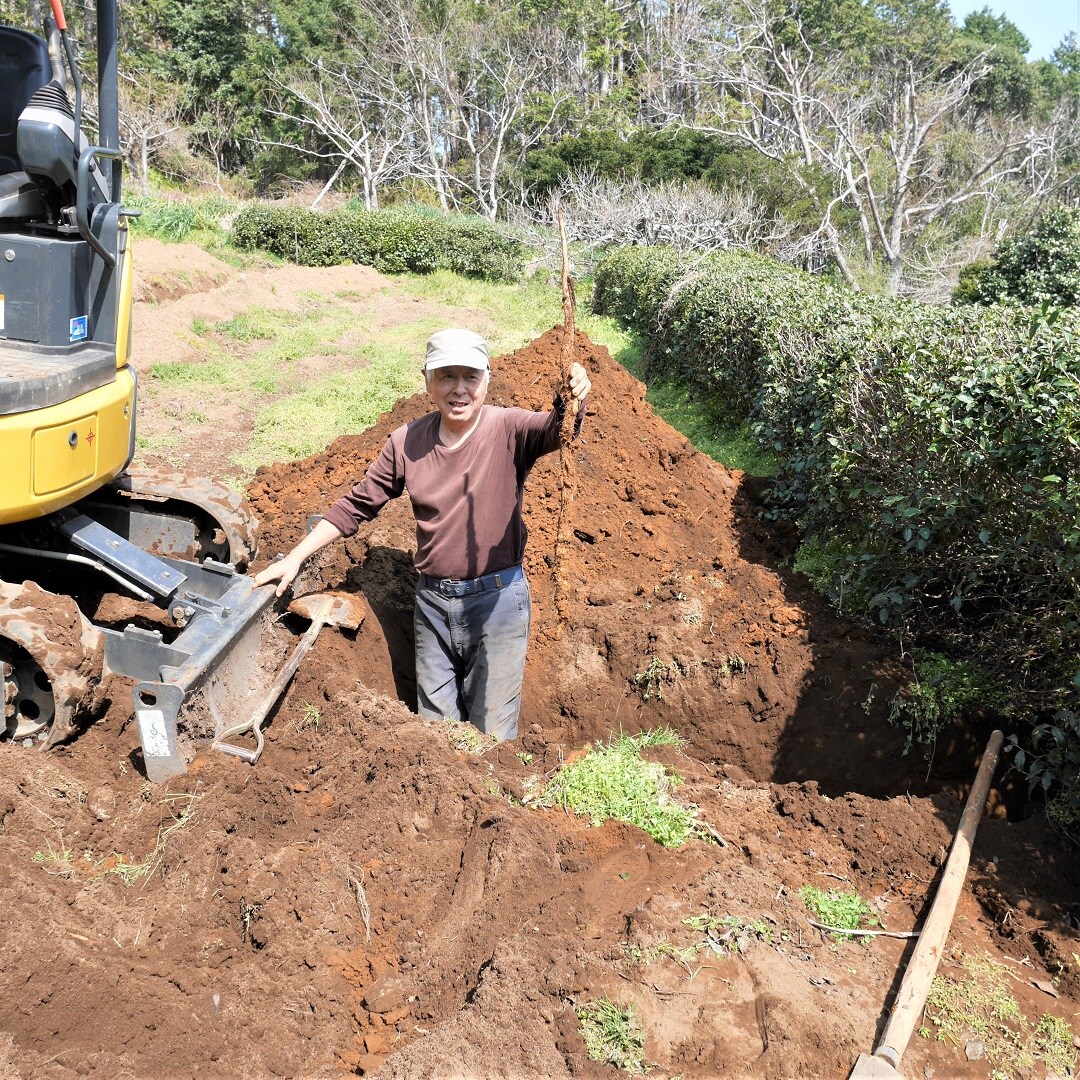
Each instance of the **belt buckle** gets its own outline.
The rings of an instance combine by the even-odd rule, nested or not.
[[[439,582],[438,591],[447,597],[459,597],[462,595],[461,591],[462,579],[441,579]]]

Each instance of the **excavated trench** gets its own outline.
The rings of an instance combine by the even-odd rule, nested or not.
[[[986,739],[976,729],[939,748],[931,777],[919,757],[903,757],[903,734],[884,722],[890,699],[908,677],[888,642],[834,614],[783,566],[792,553],[760,519],[760,490],[697,451],[651,412],[641,384],[580,333],[576,355],[592,371],[594,387],[577,455],[577,492],[570,510],[573,532],[565,570],[571,587],[569,624],[564,634],[555,624],[553,565],[560,493],[557,454],[539,462],[526,488],[526,516],[530,531],[526,567],[534,597],[534,620],[520,730],[571,745],[670,724],[688,741],[688,752],[704,763],[722,763],[760,782],[816,781],[829,795],[854,790],[876,797],[928,792],[965,783]],[[300,592],[330,587],[360,591],[372,612],[347,662],[359,683],[395,695],[410,708],[416,706],[412,669],[413,522],[406,498],[390,505],[363,535],[327,550],[296,586]],[[261,468],[248,492],[262,526],[262,558],[286,551],[301,537],[308,515],[320,512],[362,475],[393,428],[429,411],[425,396],[404,400],[367,432],[338,439],[326,452],[304,461]],[[524,349],[496,361],[489,401],[533,409],[548,407],[560,359],[562,329],[557,327]]]

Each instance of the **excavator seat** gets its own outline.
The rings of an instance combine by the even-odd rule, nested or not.
[[[0,176],[19,171],[19,157],[16,141],[18,134],[19,116],[32,96],[52,78],[52,68],[49,62],[49,48],[41,38],[10,26],[0,26]]]
[[[51,80],[51,68],[48,48],[44,40],[28,32],[12,27],[0,26],[0,218],[15,219],[33,216],[42,206],[40,195],[35,184],[20,167],[17,151],[17,130],[19,117],[32,95]]]

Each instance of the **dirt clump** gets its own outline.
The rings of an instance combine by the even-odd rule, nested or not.
[[[587,1057],[576,1012],[602,995],[636,1010],[653,1076],[817,1078],[846,1076],[859,1052],[870,1050],[911,942],[836,940],[808,925],[804,886],[858,890],[889,929],[910,930],[924,918],[961,806],[900,756],[900,735],[883,725],[882,708],[903,675],[873,636],[835,618],[780,572],[746,481],[704,457],[651,413],[641,385],[582,335],[576,346],[595,383],[578,455],[569,626],[556,635],[551,567],[558,503],[556,456],[540,461],[526,487],[527,562],[536,602],[520,737],[476,755],[458,748],[451,725],[426,724],[410,711],[414,527],[406,498],[396,501],[356,537],[325,550],[297,583],[297,592],[333,587],[361,593],[372,612],[355,636],[324,630],[271,721],[258,767],[203,750],[185,776],[159,789],[142,780],[130,707],[119,691],[103,719],[53,754],[0,753],[0,901],[6,917],[0,940],[0,1076],[206,1077],[565,1078],[612,1076],[610,1068]],[[962,952],[986,952],[1014,968],[1016,997],[1027,1014],[1074,1014],[1076,862],[1037,816],[1014,826],[1000,817],[984,821],[944,967]],[[672,726],[687,744],[647,751],[681,779],[676,791],[716,833],[669,851],[629,824],[596,827],[537,800],[556,768],[589,741]],[[262,524],[262,560],[294,545],[306,524],[362,475],[392,429],[428,410],[420,396],[400,403],[370,431],[342,438],[315,458],[261,469],[248,493]],[[495,363],[492,402],[547,408],[561,348],[559,330]],[[903,1062],[908,1075],[986,1076],[954,1046],[916,1038]],[[970,779],[978,752],[959,747],[954,757]],[[1057,1000],[1035,986],[1056,980]]]

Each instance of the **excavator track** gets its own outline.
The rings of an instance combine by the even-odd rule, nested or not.
[[[3,680],[3,739],[26,745],[41,744],[45,749],[65,740],[75,731],[78,716],[94,711],[103,669],[105,649],[104,635],[83,616],[72,598],[51,594],[30,581],[20,585],[0,581],[0,674]]]
[[[242,570],[250,564],[257,550],[258,522],[244,505],[240,494],[204,477],[169,471],[131,469],[84,503],[87,513],[120,532],[152,554],[200,562],[208,557]]]

